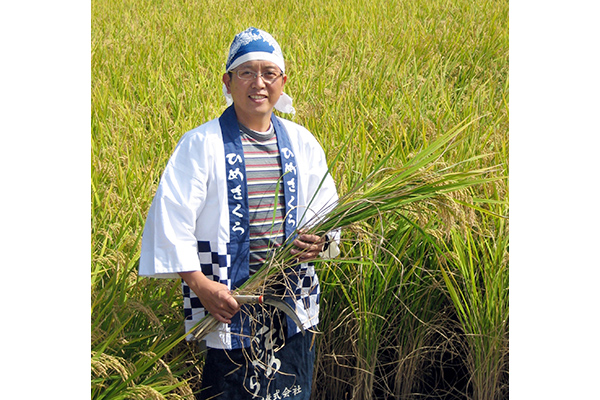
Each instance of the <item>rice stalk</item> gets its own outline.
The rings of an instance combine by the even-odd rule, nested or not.
[[[146,2],[101,0],[92,3],[91,86],[92,180],[92,348],[137,363],[140,351],[148,351],[171,336],[179,337],[182,320],[179,282],[139,279],[129,269],[139,253],[139,240],[147,210],[165,165],[181,133],[221,114],[224,104],[219,88],[226,49],[235,33],[258,22],[280,40],[288,64],[286,90],[294,99],[298,114],[292,119],[311,130],[330,158],[345,149],[345,155],[330,169],[340,193],[348,193],[393,151],[383,166],[393,174],[438,136],[466,119],[479,118],[464,131],[460,141],[431,165],[437,172],[448,165],[471,171],[500,164],[508,171],[508,2],[458,0],[450,2],[419,0],[413,2],[363,1],[348,4],[341,1],[259,2],[176,1]],[[437,324],[420,306],[436,311],[436,300],[448,292],[435,279],[442,281],[434,252],[445,250],[441,243],[451,238],[448,226],[461,225],[471,209],[491,218],[477,221],[476,239],[496,236],[494,217],[509,214],[500,205],[508,195],[507,181],[491,182],[474,187],[406,205],[400,212],[435,238],[439,248],[427,249],[432,244],[414,229],[408,245],[394,244],[393,229],[380,230],[382,222],[392,224],[391,212],[345,227],[341,247],[345,258],[317,264],[323,288],[321,326],[328,335],[319,335],[322,360],[316,363],[327,370],[327,379],[320,388],[322,399],[351,398],[353,388],[346,384],[362,372],[354,368],[361,353],[360,332],[368,333],[369,310],[375,311],[386,298],[378,295],[376,303],[360,302],[361,284],[377,285],[378,281],[359,279],[369,265],[351,263],[373,255],[380,271],[393,266],[381,258],[386,248],[407,249],[399,259],[407,271],[397,293],[401,310],[385,316],[391,330],[396,323],[404,329],[381,331],[379,375],[396,352],[398,360],[405,360],[398,384],[384,383],[376,376],[372,385],[387,390],[409,387],[409,369],[418,383],[424,374],[417,360],[432,356],[432,343],[420,340],[424,326],[433,336]],[[164,331],[145,313],[126,304],[133,299],[150,308],[161,322]],[[181,378],[181,371],[167,360],[174,353],[187,351],[183,345],[159,359],[168,362],[175,377]],[[131,383],[139,384],[146,376],[144,372]],[[445,213],[443,222],[437,221],[437,211]],[[159,360],[145,372],[158,370]],[[377,237],[368,238],[368,231],[376,232]]]
[[[91,362],[92,380],[99,378],[107,378],[110,371],[116,372],[122,379],[127,379],[133,371],[134,367],[129,361],[124,358],[103,353],[99,353],[92,351],[91,358]]]
[[[185,352],[171,358],[168,365],[163,359],[173,348],[186,337],[181,332],[180,318],[165,318],[174,312],[171,304],[165,304],[165,299],[173,298],[176,294],[170,288],[171,294],[163,293],[163,297],[152,298],[152,294],[143,289],[148,280],[137,280],[137,262],[131,262],[129,269],[120,273],[113,273],[106,279],[97,279],[92,301],[92,400],[126,398],[144,393],[152,397],[156,394],[142,387],[149,386],[161,393],[171,392],[190,393],[186,381],[181,379],[186,369],[181,359]],[[162,318],[156,317],[159,312]],[[164,309],[171,310],[164,313]]]
[[[504,220],[498,217],[496,224],[498,230],[493,236],[483,237],[471,231],[464,233],[453,232],[451,243],[445,246],[446,255],[440,264],[440,269],[450,298],[455,306],[461,326],[466,334],[465,338],[469,351],[465,354],[470,375],[469,386],[474,400],[488,399],[492,393],[494,399],[501,399],[506,394],[508,359],[508,317],[509,313],[508,294],[508,237]]]
[[[358,183],[333,206],[325,210],[319,210],[314,218],[309,221],[303,229],[307,232],[322,235],[337,229],[343,229],[390,212],[409,211],[415,213],[428,211],[422,205],[437,200],[445,196],[445,203],[451,200],[450,193],[499,179],[483,177],[493,168],[487,168],[464,172],[453,171],[452,167],[446,167],[440,173],[434,170],[435,164],[455,143],[457,136],[472,122],[457,127],[422,149],[409,163],[398,169],[384,168],[385,163],[396,151],[390,152],[373,170],[364,180]],[[287,269],[297,264],[296,259],[290,252],[293,246],[289,240],[286,244],[273,253],[260,269],[236,291],[240,294],[262,294],[267,287],[283,283],[279,280],[285,276]],[[192,332],[195,340],[201,340],[218,326],[213,317],[209,314],[195,326]]]

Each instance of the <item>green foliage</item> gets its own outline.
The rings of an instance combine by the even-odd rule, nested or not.
[[[501,399],[503,393],[498,389],[502,387],[503,374],[508,370],[508,325],[509,311],[508,239],[506,223],[500,218],[492,222],[496,230],[492,236],[479,232],[469,231],[462,233],[454,231],[450,243],[446,245],[447,253],[441,258],[440,267],[448,292],[457,311],[458,317],[465,334],[465,341],[469,350],[467,354],[467,365],[471,374],[471,383],[474,399]]]
[[[179,282],[136,278],[136,262],[145,216],[170,153],[183,133],[220,114],[225,106],[220,81],[232,35],[252,25],[267,30],[280,42],[286,59],[289,79],[284,90],[294,98],[297,115],[291,119],[307,127],[325,148],[339,192],[349,198],[381,194],[377,207],[355,209],[358,221],[345,228],[341,247],[344,258],[319,265],[323,297],[314,398],[424,398],[416,394],[479,399],[506,395],[508,336],[508,115],[508,1],[469,1],[316,1],[276,2],[272,0],[220,2],[213,0],[117,1],[97,0],[92,3],[91,87],[92,171],[91,179],[92,253],[91,367],[93,399],[160,398],[191,398],[203,359],[184,341]],[[466,367],[467,383],[462,393],[443,385],[431,387],[430,374],[441,367],[441,348],[452,349]],[[386,203],[386,187],[411,192],[410,204]],[[427,197],[422,190],[432,189],[432,179],[446,189],[442,196]],[[462,178],[472,181],[468,188],[455,186]]]

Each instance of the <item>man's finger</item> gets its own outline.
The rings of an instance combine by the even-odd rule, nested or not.
[[[219,314],[215,314],[213,315],[219,322],[227,324],[231,324],[232,321],[230,319],[226,318],[223,316]]]
[[[302,241],[312,243],[320,243],[324,241],[324,237],[312,234],[302,234],[298,236]]]
[[[293,243],[298,247],[304,249],[317,249],[321,246],[324,241],[323,238],[316,235],[300,235]]]

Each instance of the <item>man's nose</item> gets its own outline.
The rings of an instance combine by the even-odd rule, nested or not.
[[[256,86],[261,87],[266,86],[266,84],[264,80],[263,75],[262,73],[257,73],[256,77],[253,80],[253,85]]]

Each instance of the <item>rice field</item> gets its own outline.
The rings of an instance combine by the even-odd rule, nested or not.
[[[92,249],[91,394],[93,399],[193,399],[204,362],[197,348],[183,341],[183,316],[178,281],[138,279],[136,266],[145,217],[168,157],[183,133],[221,114],[225,107],[220,81],[232,36],[251,25],[269,31],[281,45],[287,64],[286,92],[294,98],[295,120],[309,129],[324,147],[340,194],[353,193],[364,197],[411,165],[420,166],[397,185],[408,187],[418,180],[434,195],[358,221],[344,228],[341,259],[318,264],[323,293],[312,399],[508,399],[508,209],[508,124],[509,120],[508,39],[508,1],[339,1],[256,2],[96,0],[92,2],[91,106],[92,150],[91,181]],[[441,194],[431,179],[442,176],[456,183],[462,175],[478,177]],[[456,133],[437,154],[432,149],[452,131]],[[366,181],[359,194],[355,188]]]

